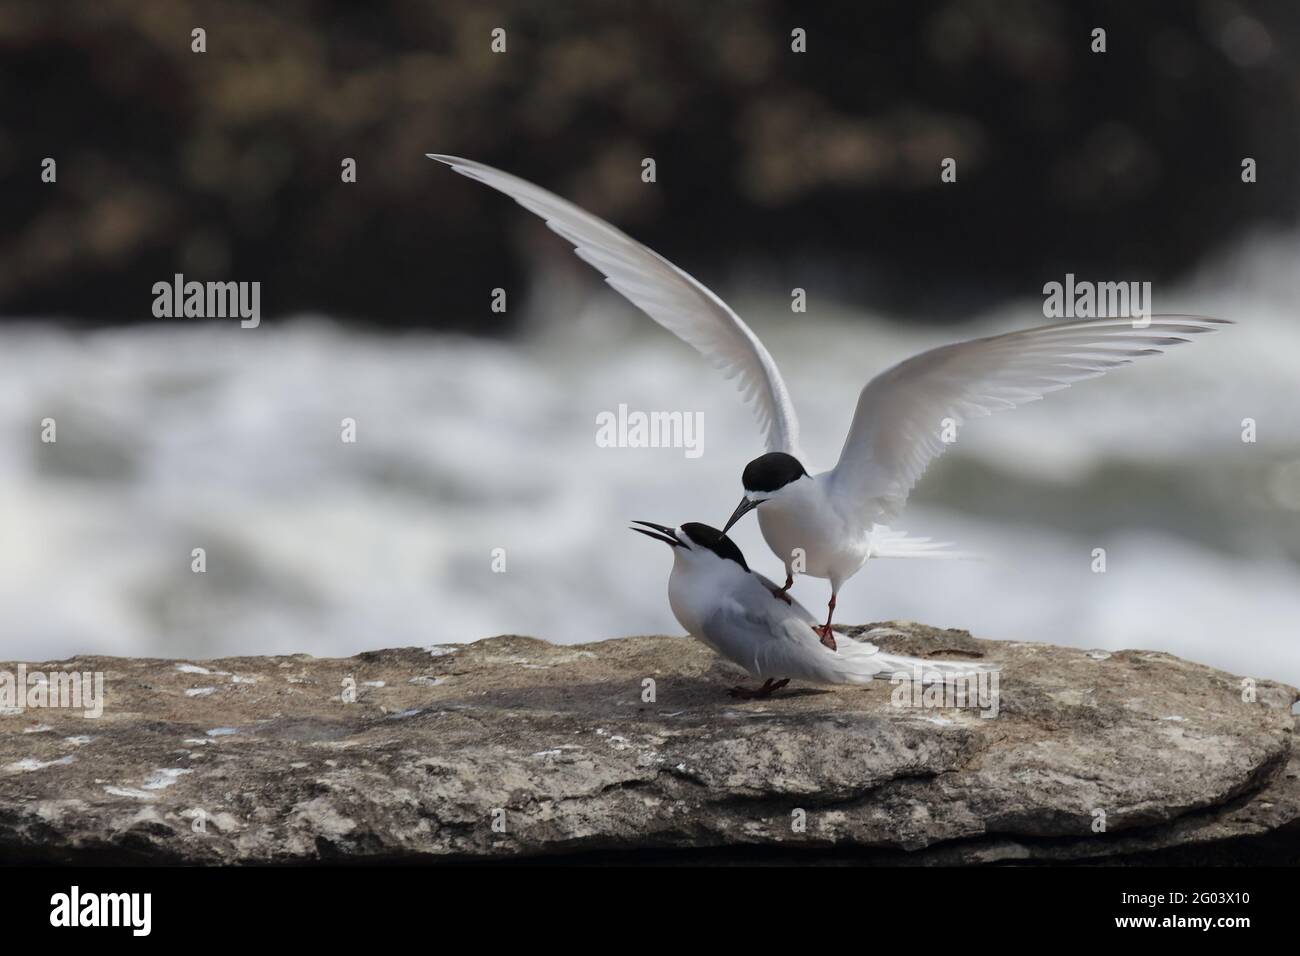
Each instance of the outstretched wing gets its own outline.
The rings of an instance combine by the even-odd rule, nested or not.
[[[578,256],[604,275],[608,283],[649,316],[695,348],[730,379],[735,379],[746,401],[751,405],[765,435],[767,451],[783,451],[800,458],[797,420],[788,392],[772,357],[751,330],[721,299],[684,271],[614,227],[565,200],[522,179],[477,162],[446,155],[427,154],[462,174],[485,184],[515,199],[520,205],[542,218],[548,227],[573,245]]]
[[[1035,401],[1080,380],[1096,377],[1145,356],[1159,354],[1166,348],[1189,341],[1189,337],[1232,324],[1228,320],[1186,315],[1156,315],[1141,329],[1130,319],[1098,319],[1069,322],[973,340],[932,349],[900,363],[872,379],[861,392],[846,443],[831,476],[832,493],[849,508],[869,517],[897,515],[929,463],[947,448],[941,437],[944,418],[957,422]]]

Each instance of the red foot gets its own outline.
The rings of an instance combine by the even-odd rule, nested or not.
[[[741,687],[734,687],[729,690],[729,695],[733,697],[746,700],[767,698],[775,691],[785,687],[789,682],[789,678],[778,681],[768,678],[760,688],[753,690]]]
[[[773,587],[769,589],[774,597],[784,601],[788,605],[792,605],[792,598],[787,594],[785,589],[778,589]]]
[[[837,646],[830,624],[814,626],[813,630],[817,633],[821,643],[829,649],[833,651],[837,651]]]

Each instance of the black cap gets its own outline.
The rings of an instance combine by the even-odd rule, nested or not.
[[[724,533],[710,526],[695,522],[689,522],[681,525],[681,530],[697,545],[711,551],[723,559],[733,560],[745,570],[749,570],[743,554],[735,543]]]
[[[745,468],[742,475],[742,484],[747,492],[773,492],[807,474],[801,463],[791,455],[781,452],[771,452],[752,460]]]

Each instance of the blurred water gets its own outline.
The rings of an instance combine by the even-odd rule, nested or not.
[[[377,647],[466,641],[509,631],[569,642],[680,630],[666,605],[667,550],[625,530],[627,519],[722,524],[740,496],[739,468],[761,450],[755,425],[731,386],[690,350],[582,274],[582,294],[552,288],[535,308],[531,333],[518,343],[423,334],[377,337],[308,318],[247,331],[221,321],[74,333],[43,325],[6,325],[0,339],[0,654],[40,660],[80,653],[201,657],[299,652],[334,656]],[[1241,673],[1299,683],[1300,559],[1300,326],[1295,322],[1300,246],[1293,237],[1263,237],[1204,269],[1195,285],[1156,293],[1156,311],[1193,311],[1235,318],[1240,326],[1021,409],[972,423],[920,484],[899,527],[989,554],[983,562],[875,561],[843,588],[837,620],[851,622],[904,618],[969,629],[983,637],[1161,649]],[[931,344],[1043,323],[1039,299],[1014,304],[959,330],[894,325],[883,318],[832,310],[813,289],[809,314],[792,316],[779,301],[733,299],[781,363],[800,412],[810,467],[833,465],[860,387],[874,372]],[[704,412],[704,455],[689,460],[680,449],[598,449],[594,419],[623,402],[633,409]],[[780,568],[749,517],[734,536],[756,568],[776,577]],[[794,593],[812,608],[825,605],[827,583],[803,578]],[[39,442],[40,421],[57,419],[58,443]],[[358,443],[340,442],[340,420],[357,419]],[[1242,418],[1257,419],[1258,442],[1240,441]],[[1107,548],[1108,572],[1091,573],[1093,548]],[[191,572],[191,549],[206,548],[208,572]],[[506,573],[493,573],[492,549],[505,548]]]

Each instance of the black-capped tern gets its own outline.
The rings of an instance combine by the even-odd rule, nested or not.
[[[765,683],[756,690],[733,688],[731,694],[744,698],[765,697],[794,679],[820,684],[865,684],[877,677],[889,679],[898,674],[924,673],[927,680],[951,681],[991,669],[989,665],[962,661],[934,661],[884,653],[873,644],[843,638],[837,649],[825,647],[819,636],[816,617],[765,577],[750,570],[740,549],[721,531],[699,523],[687,523],[677,528],[636,520],[634,530],[673,547],[674,562],[668,585],[669,601],[675,617],[688,633]]]

